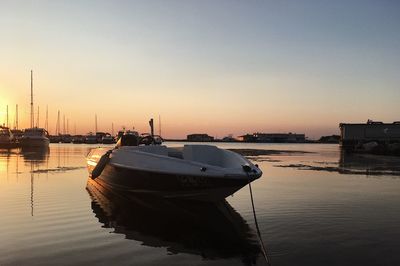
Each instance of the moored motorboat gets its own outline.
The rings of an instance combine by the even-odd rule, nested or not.
[[[72,141],[72,136],[69,134],[64,134],[62,135],[61,136],[61,143],[71,143]]]
[[[102,137],[101,142],[103,144],[111,144],[115,143],[115,138],[109,134],[106,134],[106,135]]]
[[[14,137],[16,142],[20,142],[18,141],[21,139],[23,135],[23,131],[19,129],[12,129],[10,130]]]
[[[97,144],[97,137],[91,133],[90,133],[86,135],[84,141],[87,144]]]
[[[61,141],[61,135],[50,135],[49,138],[50,143],[60,143]]]
[[[50,142],[47,131],[45,129],[41,128],[33,127],[35,128],[29,128],[24,130],[24,134],[20,140],[20,145],[23,147],[48,147]]]
[[[7,127],[0,126],[0,148],[5,148],[10,149],[8,148],[13,148],[17,147],[17,143],[15,138],[10,129]]]
[[[82,135],[75,135],[74,137],[73,135],[72,142],[72,143],[76,144],[80,144],[85,143],[85,137]]]
[[[261,176],[262,172],[258,167],[239,154],[210,145],[185,145],[180,148],[173,148],[162,145],[153,145],[152,136],[139,137],[132,135],[123,135],[119,141],[115,149],[100,148],[94,149],[87,155],[87,164],[90,177],[100,184],[131,195],[151,195],[166,198],[170,198],[205,201],[220,201],[231,195],[243,187]],[[140,145],[143,143],[151,145]]]

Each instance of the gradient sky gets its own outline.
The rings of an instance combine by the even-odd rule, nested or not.
[[[30,70],[34,70],[35,106],[40,105],[40,125],[44,126],[44,111],[48,105],[50,134],[55,132],[57,109],[69,119],[69,129],[72,134],[75,123],[79,134],[94,130],[94,117],[97,112],[99,130],[110,131],[112,121],[116,129],[135,126],[141,132],[148,131],[148,118],[161,116],[163,137],[183,137],[190,133],[207,133],[218,137],[256,132],[293,132],[304,133],[311,138],[337,133],[339,122],[364,122],[369,119],[391,122],[400,119],[400,2],[396,1],[153,1],[2,1],[0,7],[0,123],[5,119],[5,105],[9,104],[10,124],[14,121],[15,104],[19,103],[20,127],[29,126]]]

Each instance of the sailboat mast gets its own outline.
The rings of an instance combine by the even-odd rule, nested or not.
[[[35,127],[34,126],[34,115],[33,111],[34,113],[33,108],[33,70],[31,70],[31,104],[30,102],[31,108],[31,128]]]
[[[16,129],[18,129],[18,104],[16,104]]]
[[[37,117],[36,126],[38,129],[39,125],[39,105],[37,108]]]
[[[61,127],[60,122],[61,124],[60,117],[60,111],[58,111],[58,135],[61,135]]]
[[[56,135],[60,135],[60,112],[58,109],[57,118],[56,131]]]
[[[6,107],[6,127],[9,127],[9,117],[8,108],[8,104]]]
[[[159,114],[159,136],[161,136],[161,118]]]
[[[46,107],[46,112],[45,127],[46,131],[48,131],[48,104]]]

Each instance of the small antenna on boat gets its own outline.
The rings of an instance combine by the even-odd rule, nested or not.
[[[150,127],[151,131],[151,136],[154,136],[154,121],[152,117],[149,122]]]

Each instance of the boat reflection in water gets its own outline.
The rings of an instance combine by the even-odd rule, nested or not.
[[[213,259],[239,257],[245,264],[252,265],[260,255],[260,248],[254,234],[243,218],[225,201],[218,203],[210,203],[175,201],[153,198],[143,198],[129,199],[106,188],[89,178],[87,184],[87,189],[92,199],[92,209],[99,221],[107,228],[115,228],[114,233],[123,234],[129,239],[140,241],[144,246],[159,247],[166,247],[168,252],[173,254],[182,253],[192,254],[201,256],[205,259]]]
[[[49,147],[22,147],[21,150],[21,152],[25,162],[31,162],[39,164],[43,163],[48,161],[49,157],[50,150]]]
[[[342,150],[339,162],[339,172],[343,174],[352,174],[375,175],[385,175],[400,176],[400,157],[365,154],[349,153]]]

